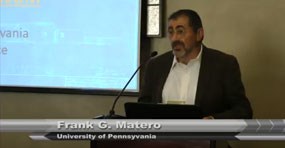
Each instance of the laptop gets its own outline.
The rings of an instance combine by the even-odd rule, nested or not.
[[[182,104],[184,105],[178,104],[161,104],[145,103],[141,103],[129,102],[124,104],[126,116],[129,119],[201,119],[203,118],[203,114],[202,110],[198,106],[192,105],[188,105]]]

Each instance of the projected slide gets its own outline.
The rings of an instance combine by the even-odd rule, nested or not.
[[[138,66],[140,26],[140,0],[51,0],[1,0],[0,19],[1,26],[0,31],[0,86],[63,88],[98,89],[111,89],[109,90],[121,89]],[[128,87],[129,91],[138,91],[138,77],[135,77]]]

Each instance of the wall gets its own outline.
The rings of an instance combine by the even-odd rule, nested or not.
[[[0,119],[90,119],[94,117],[99,115],[108,113],[115,98],[114,96],[102,96],[80,95],[52,94],[21,93],[0,93]],[[33,141],[28,137],[28,133],[0,133],[0,148],[26,147],[33,148],[51,148],[49,147],[58,148],[66,147],[73,148],[79,148],[77,147],[85,148],[89,147],[89,141]],[[123,107],[124,102],[133,102],[137,100],[135,97],[125,97],[123,96],[118,102],[116,109],[116,113],[122,115],[124,114]]]
[[[166,0],[166,12],[165,21],[167,21],[166,17],[176,10],[185,8],[189,8],[197,11],[201,16],[205,32],[204,44],[208,47],[214,48],[236,56],[238,58],[242,73],[242,76],[247,92],[249,98],[255,111],[253,116],[256,118],[285,118],[284,97],[282,91],[284,90],[285,84],[285,21],[284,17],[285,11],[285,2],[281,0],[274,0],[270,1],[266,0],[214,0],[216,1],[206,0],[202,1],[198,0],[180,0],[178,1]],[[160,54],[170,50],[170,45],[166,36],[163,38],[156,38],[152,40],[152,49],[159,51]],[[167,27],[165,25],[165,33]]]
[[[285,41],[285,21],[284,17],[285,11],[285,0],[188,0],[166,0],[165,12],[165,16],[180,8],[189,8],[197,11],[201,15],[206,34],[204,42],[206,46],[220,50],[236,56],[239,61],[246,90],[254,110],[254,117],[259,119],[266,118],[285,118],[285,110],[284,106],[285,102],[283,94],[285,86]],[[48,118],[90,118],[108,112],[114,97],[110,96],[67,95],[53,94],[13,93],[0,93],[0,118],[35,118],[39,119]],[[71,148],[80,147],[85,148],[89,147],[89,142],[85,141],[32,141],[26,136],[29,134],[15,133],[0,133],[0,148],[17,147],[43,148],[54,147],[52,148],[67,147]],[[231,142],[233,147],[251,148],[254,147],[262,148],[277,147],[285,147],[285,142],[261,142],[252,141],[248,142]],[[152,40],[152,50],[157,50],[160,54],[167,51],[170,47],[167,38],[156,38]],[[136,101],[136,98],[128,97],[122,98],[117,107],[118,113],[123,113],[123,103],[127,101]]]
[[[285,11],[285,1],[281,0],[202,0],[165,0],[165,21],[167,21],[167,17],[173,12],[179,9],[192,9],[196,11],[200,14],[204,26],[205,34],[204,44],[208,47],[214,48],[236,56],[240,64],[243,80],[246,90],[254,111],[254,118],[262,119],[266,118],[279,119],[285,118],[285,98],[283,93],[285,86],[285,21],[284,17]],[[264,148],[271,147],[285,147],[285,142],[235,142],[231,144],[235,147],[252,147]],[[157,38],[152,40],[152,49],[157,51],[161,54],[171,49],[167,37],[162,38]],[[165,33],[168,26],[164,26]]]

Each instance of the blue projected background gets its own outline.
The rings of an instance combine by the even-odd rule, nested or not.
[[[140,27],[140,0],[77,0],[73,1],[67,0],[45,0],[15,1],[11,0],[8,4],[6,1],[1,1],[0,54],[0,86],[7,86],[63,88],[96,89],[108,89],[112,90],[121,89],[138,66]],[[137,75],[128,87],[128,91],[138,91],[138,78]]]

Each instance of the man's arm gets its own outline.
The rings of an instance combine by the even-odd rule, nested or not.
[[[230,56],[227,63],[226,64],[224,76],[223,84],[225,95],[226,102],[229,107],[229,109],[224,112],[220,113],[213,114],[212,116],[216,119],[228,119],[232,118],[237,119],[248,119],[252,118],[252,109],[249,101],[245,94],[245,90],[243,84],[241,80],[241,74],[240,70],[239,65],[235,57],[231,56]]]

